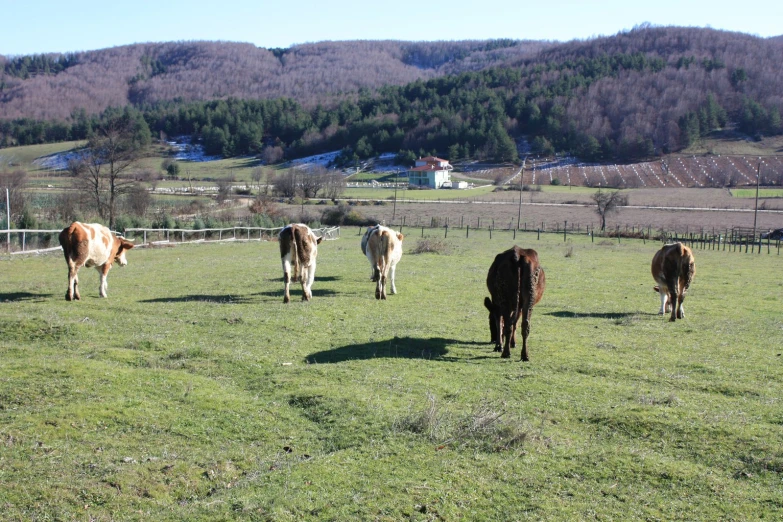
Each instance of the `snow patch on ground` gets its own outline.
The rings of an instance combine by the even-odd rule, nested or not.
[[[78,159],[82,155],[82,150],[70,150],[37,158],[31,163],[40,168],[50,170],[66,170],[70,161]]]
[[[193,143],[190,136],[175,136],[172,141],[166,141],[167,145],[174,151],[174,159],[179,161],[204,162],[219,160],[223,156],[209,156],[204,153],[203,145],[197,143]]]
[[[330,164],[332,164],[336,158],[340,153],[340,150],[326,153],[291,160],[291,165],[295,168],[305,168],[311,166],[321,166],[328,168]]]

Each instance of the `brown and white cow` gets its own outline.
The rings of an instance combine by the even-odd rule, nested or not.
[[[501,358],[510,358],[510,347],[515,347],[515,335],[518,319],[522,317],[523,342],[521,356],[521,361],[528,361],[527,341],[530,331],[530,320],[533,306],[539,302],[543,295],[546,285],[544,269],[540,266],[537,252],[532,249],[525,249],[516,246],[497,255],[488,272],[487,283],[491,298],[485,298],[484,304],[489,311],[490,329],[492,340],[495,344],[495,351],[502,351]]]
[[[653,289],[660,294],[661,304],[659,315],[671,311],[670,321],[673,322],[677,319],[684,319],[683,301],[695,274],[695,260],[691,249],[680,242],[667,244],[654,254],[651,266],[652,276],[658,284]]]
[[[105,226],[98,224],[85,224],[78,222],[74,222],[59,234],[59,242],[63,249],[68,268],[68,289],[65,296],[66,300],[81,300],[78,285],[78,271],[82,266],[95,267],[100,273],[99,293],[101,297],[107,297],[107,274],[116,260],[121,266],[127,265],[126,250],[133,248],[134,244],[121,236],[116,236]]]
[[[309,301],[312,296],[311,287],[315,277],[317,250],[317,245],[322,241],[322,237],[316,237],[312,230],[305,224],[289,224],[279,232],[279,244],[284,275],[285,290],[284,295],[284,303],[290,303],[290,296],[289,289],[292,278],[297,279],[301,282],[303,293],[302,300]]]
[[[371,265],[372,272],[371,281],[376,282],[376,299],[387,299],[386,293],[387,281],[391,280],[391,294],[397,294],[395,282],[396,265],[400,261],[402,254],[402,242],[404,238],[403,234],[395,232],[391,229],[381,225],[375,225],[367,229],[361,241],[361,248]]]

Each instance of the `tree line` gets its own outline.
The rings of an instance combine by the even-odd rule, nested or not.
[[[635,161],[683,149],[710,132],[730,125],[753,137],[783,133],[780,116],[782,87],[775,72],[782,47],[780,42],[733,33],[699,29],[641,27],[612,37],[548,47],[535,54],[501,66],[374,88],[359,88],[354,95],[309,105],[291,98],[255,99],[230,98],[208,101],[159,101],[136,104],[153,133],[171,136],[188,135],[201,142],[209,155],[258,155],[268,163],[339,149],[338,164],[348,164],[382,153],[394,152],[405,162],[426,154],[435,154],[451,160],[472,159],[515,162],[519,151],[515,142],[526,136],[534,153],[569,152],[589,161]],[[34,119],[7,120],[0,123],[0,145],[26,144],[67,139],[85,139],[102,115],[89,116],[83,111],[73,111],[69,123]],[[143,56],[145,73],[158,79],[178,64],[197,61],[195,49],[178,48],[164,59],[148,51]],[[461,54],[460,46],[416,52],[407,60],[433,65]],[[516,52],[513,42],[497,41],[488,52]],[[273,52],[275,60],[288,63],[301,49]]]

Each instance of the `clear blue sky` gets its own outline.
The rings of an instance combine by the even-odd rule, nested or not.
[[[330,40],[453,40],[501,38],[559,40],[583,39],[601,35],[611,35],[644,22],[660,25],[710,27],[759,35],[763,37],[783,34],[783,1],[666,0],[650,1],[623,0],[589,1],[553,0],[489,0],[469,2],[464,0],[386,1],[326,0],[211,0],[135,0],[81,0],[73,3],[60,0],[0,0],[0,53],[6,56],[48,52],[84,51],[135,43],[172,41],[211,40],[249,42],[261,47],[288,47],[294,44]]]

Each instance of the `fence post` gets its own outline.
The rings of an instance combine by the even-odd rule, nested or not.
[[[447,238],[448,232],[448,224],[445,224],[447,225],[443,228],[445,228],[444,239]]]
[[[537,230],[537,240],[540,240],[540,230],[541,232],[540,228],[538,229]]]
[[[466,238],[470,237],[469,236],[469,223],[466,228]]]
[[[567,221],[568,220],[564,221],[564,242],[568,241],[567,240],[566,238],[567,232]]]
[[[25,250],[26,238],[26,232],[23,231],[22,234],[22,252],[26,251]]]

